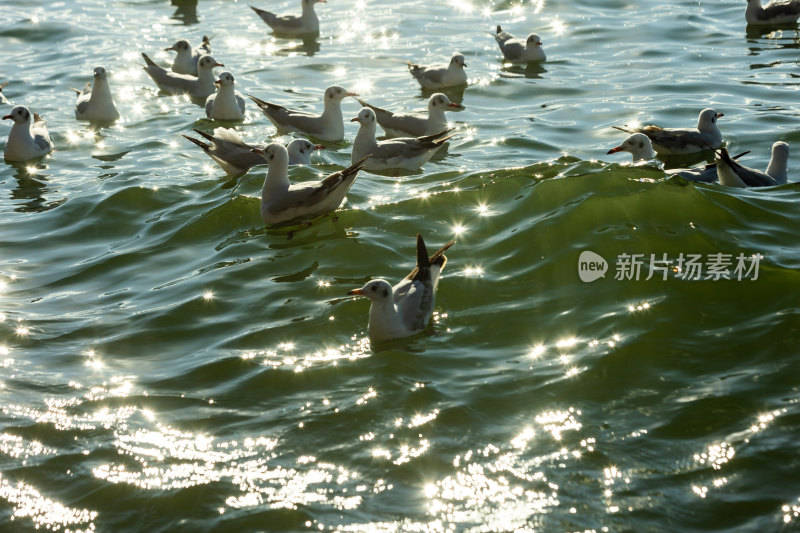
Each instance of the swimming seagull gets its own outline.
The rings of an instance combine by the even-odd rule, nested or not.
[[[26,106],[17,106],[12,109],[10,114],[3,116],[3,120],[8,119],[12,120],[13,124],[4,149],[4,156],[7,161],[21,162],[41,157],[51,152],[53,147],[45,121],[37,114],[31,114]]]
[[[435,304],[435,297],[441,272],[446,265],[447,259],[444,253],[455,243],[451,240],[429,258],[422,236],[417,233],[417,267],[394,287],[385,279],[373,279],[360,288],[349,291],[348,295],[363,296],[369,298],[370,302],[368,329],[372,341],[381,342],[410,336],[425,329],[432,315]]]
[[[300,16],[289,15],[283,16],[279,16],[271,12],[250,6],[253,11],[260,16],[265,23],[270,26],[276,34],[291,35],[293,36],[307,34],[314,34],[319,32],[319,21],[316,13],[314,7],[316,3],[325,2],[327,0],[301,0],[302,12]]]
[[[9,105],[10,105],[10,103],[5,96],[2,91],[2,90],[9,82],[7,81],[5,82],[0,83],[0,105],[4,104]]]
[[[376,141],[376,117],[372,109],[365,107],[351,121],[360,123],[359,129],[354,140],[352,148],[351,162],[367,156],[372,156],[364,164],[365,170],[380,170],[400,168],[410,170],[416,170],[422,167],[446,141],[452,137],[451,130],[447,129],[432,135],[414,138],[408,137],[402,137],[381,141]]]
[[[239,92],[234,89],[234,77],[230,72],[224,71],[214,83],[218,88],[217,92],[208,96],[205,103],[205,109],[207,117],[214,120],[231,121],[244,121],[245,100]]]
[[[724,146],[716,158],[716,164],[719,181],[723,185],[734,187],[759,187],[785,184],[787,180],[787,167],[789,152],[789,147],[787,143],[780,141],[773,143],[770,162],[765,172],[743,166],[732,159]]]
[[[490,33],[496,40],[506,60],[516,63],[543,62],[546,61],[546,55],[542,47],[542,41],[538,34],[533,33],[529,35],[525,41],[516,38],[512,35],[504,30],[498,25],[494,34]]]
[[[790,0],[786,1],[776,0],[769,2],[766,6],[762,7],[761,0],[747,0],[747,7],[745,12],[745,16],[747,24],[756,25],[771,25],[788,24],[796,22],[800,16],[800,0]]]
[[[94,68],[94,87],[88,82],[82,91],[73,88],[78,94],[75,110],[76,119],[81,120],[104,122],[110,122],[118,120],[120,116],[119,112],[114,103],[108,82],[106,70],[102,66]]]
[[[318,116],[303,112],[290,110],[284,107],[249,96],[258,106],[261,111],[275,125],[280,135],[292,132],[300,132],[324,141],[334,142],[342,140],[344,136],[344,127],[341,106],[342,100],[347,97],[355,97],[359,94],[349,92],[338,86],[331,86],[326,89],[324,95],[324,109],[322,114]]]
[[[265,149],[255,148],[255,152],[261,154],[269,166],[262,190],[260,213],[264,223],[269,225],[320,215],[335,210],[340,206],[362,167],[363,159],[343,170],[329,175],[321,181],[307,182],[291,184],[288,175],[289,154],[286,148],[278,143],[271,143]]]
[[[626,138],[621,144],[609,150],[606,154],[611,154],[621,152],[630,152],[634,163],[653,160],[656,156],[650,140],[644,133],[633,133]],[[717,171],[715,163],[703,167],[670,169],[664,171],[671,176],[678,175],[690,181],[711,183],[717,180]],[[733,157],[734,160],[749,152],[745,152]]]
[[[189,40],[181,39],[171,46],[164,49],[167,51],[173,51],[178,52],[171,67],[172,71],[179,74],[186,74],[194,76],[198,76],[198,69],[197,64],[199,59],[203,55],[211,54],[210,37],[203,36],[201,45],[193,50]]]
[[[175,95],[188,94],[193,98],[204,99],[215,92],[213,68],[225,66],[209,55],[202,56],[198,62],[198,77],[185,74],[178,74],[160,67],[145,54],[141,53],[147,65],[144,69],[162,91]]]
[[[212,135],[196,129],[193,130],[210,143],[185,135],[183,136],[198,146],[222,168],[228,175],[237,175],[245,172],[254,166],[267,164],[260,154],[253,152],[253,148],[259,148],[263,150],[264,146],[250,145],[245,143],[235,130],[223,128],[217,128]],[[316,145],[304,139],[294,139],[288,144],[287,149],[289,156],[289,165],[311,164],[310,157],[314,151],[324,149],[323,145]]]
[[[627,133],[641,132],[649,137],[656,152],[661,155],[679,155],[692,154],[708,150],[717,149],[722,145],[722,135],[716,124],[718,118],[724,116],[723,113],[717,113],[714,109],[708,108],[699,113],[698,123],[696,129],[669,129],[656,126],[647,126],[634,131],[614,126],[614,128]]]
[[[373,110],[376,116],[378,123],[390,137],[407,136],[417,137],[434,134],[447,129],[448,124],[445,115],[445,111],[458,110],[463,110],[464,106],[460,104],[451,102],[444,93],[435,93],[428,99],[428,117],[408,114],[396,114],[369,104],[360,99],[356,98],[360,104]]]
[[[408,67],[410,72],[423,88],[428,89],[438,89],[466,85],[467,83],[467,76],[464,70],[466,66],[465,60],[463,54],[455,52],[447,66],[432,66],[428,67],[408,62]]]

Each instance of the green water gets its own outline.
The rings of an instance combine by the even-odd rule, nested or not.
[[[798,347],[800,343],[797,153],[800,137],[798,28],[747,34],[741,2],[576,1],[572,2],[330,2],[318,5],[322,36],[314,43],[273,38],[246,3],[216,0],[174,6],[163,0],[117,2],[5,0],[0,7],[4,94],[45,116],[58,150],[35,166],[0,164],[0,530],[109,531],[792,531],[800,527]],[[443,155],[410,176],[360,174],[343,209],[294,234],[264,227],[258,214],[263,168],[232,180],[180,135],[217,126],[189,101],[159,95],[141,67],[141,50],[167,64],[164,48],[182,36],[196,42],[211,33],[214,56],[235,74],[239,90],[277,103],[319,110],[322,89],[337,83],[382,107],[417,111],[426,100],[403,63],[444,61],[455,49],[465,53],[471,85],[453,94],[467,110],[449,115],[460,131]],[[719,125],[732,151],[751,150],[744,163],[764,169],[775,140],[791,144],[789,185],[762,190],[740,190],[662,178],[656,167],[631,167],[624,154],[604,155],[624,137],[610,126],[636,122],[690,127],[705,106],[725,113]],[[416,232],[434,249],[454,237],[430,330],[413,338],[371,347],[366,332],[368,303],[344,295],[374,276],[397,281],[413,267]],[[674,270],[648,278],[650,257],[729,254],[732,262],[761,253],[759,268],[739,280],[683,279]],[[123,120],[98,132],[74,120],[72,87],[81,87],[100,63],[106,67]],[[489,31],[498,23],[515,34],[540,33],[550,61],[540,68],[504,67]],[[297,181],[346,166],[356,126],[346,120],[345,141],[316,156],[315,166],[290,170]],[[609,262],[605,277],[586,284],[578,276],[578,257],[590,250]],[[250,104],[240,132],[253,142],[275,134],[267,120]],[[615,279],[624,254],[644,254],[640,279]],[[299,8],[293,1],[253,4],[285,13]],[[345,120],[357,115],[357,102],[344,100]]]

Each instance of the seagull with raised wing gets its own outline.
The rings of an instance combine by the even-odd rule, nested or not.
[[[77,120],[83,120],[101,122],[112,122],[118,120],[120,116],[119,112],[113,100],[105,69],[101,66],[94,69],[94,87],[88,82],[82,91],[74,90],[78,93],[78,97],[75,108],[75,115]]]
[[[376,140],[376,117],[372,109],[365,107],[350,121],[361,123],[353,143],[351,161],[357,160],[367,156],[372,156],[365,162],[364,169],[369,170],[404,169],[417,170],[430,160],[436,151],[454,135],[447,129],[432,135],[414,138],[408,137],[401,137],[380,141]]]
[[[464,109],[463,105],[451,102],[444,93],[435,93],[428,99],[428,117],[418,115],[394,113],[369,104],[361,99],[355,98],[362,106],[372,109],[376,116],[377,121],[389,137],[411,136],[416,137],[430,135],[447,129],[448,123],[444,112],[455,110],[459,111]]]
[[[761,0],[747,0],[747,6],[745,12],[745,16],[747,24],[754,25],[770,25],[791,24],[797,22],[800,17],[800,0],[772,0],[767,5],[762,7]]]
[[[300,16],[290,15],[280,16],[265,10],[250,6],[253,11],[277,34],[293,36],[315,34],[319,33],[319,21],[314,7],[316,3],[323,3],[327,0],[301,0],[302,12]]]
[[[245,99],[234,87],[234,77],[230,72],[224,71],[214,83],[218,88],[217,92],[207,97],[205,104],[206,116],[211,119],[225,121],[243,121],[245,110]]]
[[[521,63],[542,62],[546,61],[546,55],[542,47],[542,41],[538,34],[532,32],[524,41],[515,37],[502,29],[500,25],[498,25],[494,34],[490,33],[496,40],[505,59],[514,63]]]
[[[363,159],[343,170],[329,175],[321,181],[314,181],[291,184],[288,175],[289,154],[286,148],[278,143],[271,143],[264,149],[254,149],[255,153],[260,153],[269,166],[262,191],[260,212],[264,223],[270,225],[291,221],[296,219],[313,217],[335,210],[340,206],[362,167]]]
[[[467,76],[464,68],[467,66],[463,54],[456,52],[452,57],[448,65],[423,66],[408,62],[408,67],[410,72],[423,88],[433,90],[461,86],[467,84]]]
[[[165,48],[166,51],[175,51],[177,54],[171,66],[172,71],[179,74],[186,74],[194,76],[198,76],[198,61],[202,55],[211,55],[210,37],[203,36],[202,42],[198,47],[193,49],[189,41],[184,39],[178,41],[169,47]]]
[[[198,146],[222,168],[228,175],[238,175],[244,173],[254,166],[267,164],[264,158],[258,153],[252,152],[255,147],[263,150],[264,146],[246,144],[235,130],[223,128],[216,128],[213,135],[194,128],[196,133],[205,138],[209,143],[186,135],[182,135]],[[305,139],[294,139],[287,146],[289,157],[289,165],[311,165],[310,156],[314,151],[324,149],[322,145],[314,144]]]
[[[716,165],[719,182],[723,185],[734,187],[760,187],[786,184],[788,176],[788,169],[789,145],[785,142],[779,141],[773,143],[770,162],[765,172],[741,165],[732,159],[724,146],[716,158]]]
[[[44,120],[37,114],[33,114],[24,106],[15,106],[9,114],[2,117],[3,120],[8,119],[12,120],[13,124],[4,149],[4,156],[7,161],[22,162],[42,157],[53,150],[53,144],[51,140]]]
[[[717,119],[725,115],[709,108],[700,111],[697,127],[693,129],[669,129],[656,126],[647,126],[634,130],[614,126],[615,128],[628,133],[642,132],[649,137],[656,152],[660,155],[680,155],[693,154],[704,151],[718,149],[722,144],[722,135],[717,126]]]
[[[5,82],[0,83],[0,105],[10,105],[10,104],[2,90],[9,82],[7,81]]]
[[[639,163],[653,160],[656,156],[649,138],[644,133],[633,133],[626,138],[621,144],[609,150],[607,154],[612,154],[620,152],[627,152],[631,154],[633,163]],[[692,168],[680,168],[666,169],[665,172],[670,176],[678,175],[690,181],[711,183],[717,181],[717,171],[715,163],[700,167]],[[733,157],[734,160],[750,152],[745,152]]]
[[[144,53],[141,53],[147,65],[143,68],[162,91],[174,95],[187,94],[194,98],[205,99],[215,91],[213,68],[225,66],[217,61],[210,55],[203,55],[198,62],[198,77],[185,74],[178,74],[159,66]]]
[[[370,301],[368,329],[370,338],[376,343],[410,336],[422,331],[427,327],[435,307],[435,298],[441,273],[448,261],[444,253],[455,243],[451,240],[429,258],[422,236],[417,233],[417,264],[415,269],[393,287],[389,282],[383,279],[373,279],[360,288],[349,291],[348,295],[367,297]]]
[[[324,141],[334,142],[341,141],[344,136],[344,125],[341,104],[342,100],[347,97],[355,97],[359,94],[349,92],[338,86],[331,86],[326,89],[324,95],[324,108],[321,115],[315,115],[300,111],[291,110],[279,105],[267,102],[252,96],[249,96],[258,106],[261,111],[277,128],[277,133],[281,135],[293,132],[299,132]]]

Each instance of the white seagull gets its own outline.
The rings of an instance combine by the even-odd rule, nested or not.
[[[12,109],[10,114],[4,116],[1,118],[13,120],[13,124],[4,149],[4,156],[7,161],[22,162],[41,157],[51,152],[53,147],[45,122],[38,114],[31,114],[26,106],[17,106]]]
[[[358,94],[350,92],[338,86],[331,86],[326,89],[324,95],[324,109],[322,114],[318,116],[299,111],[290,110],[282,106],[264,101],[252,96],[249,96],[258,106],[261,111],[276,126],[278,134],[284,134],[292,132],[300,132],[321,140],[332,142],[341,141],[344,136],[344,128],[341,103],[344,98],[358,96]]]
[[[205,104],[206,116],[211,119],[226,121],[244,121],[245,100],[241,94],[234,89],[234,77],[230,72],[224,71],[214,83],[218,88],[217,92],[207,97]]]
[[[410,336],[425,329],[432,315],[435,305],[435,297],[441,272],[446,265],[447,259],[444,253],[455,243],[451,240],[429,258],[422,236],[417,233],[417,267],[394,287],[385,279],[373,279],[360,288],[349,291],[348,295],[363,296],[369,298],[370,302],[368,329],[371,339],[376,343]]]
[[[141,53],[147,65],[144,69],[162,91],[175,95],[188,94],[193,98],[204,99],[215,92],[213,68],[225,66],[209,55],[202,56],[198,62],[198,77],[185,74],[178,74],[167,70],[154,63],[146,54]]]
[[[326,2],[326,0],[301,0],[302,12],[300,16],[289,15],[283,16],[279,16],[271,12],[250,6],[253,10],[277,34],[289,35],[293,36],[311,34],[315,34],[319,32],[319,21],[314,7],[316,3]]]
[[[394,113],[369,104],[359,98],[355,99],[364,107],[368,107],[374,111],[378,123],[390,137],[409,136],[417,137],[434,134],[447,129],[448,125],[445,115],[446,111],[465,109],[463,105],[451,102],[444,93],[435,93],[428,99],[428,117],[416,115]]]
[[[514,63],[519,63],[542,62],[546,61],[546,55],[542,47],[542,41],[538,34],[534,33],[530,34],[525,41],[516,38],[512,35],[504,30],[498,25],[494,34],[490,33],[496,40],[505,59]]]
[[[217,128],[212,135],[196,129],[193,130],[208,141],[208,143],[186,135],[182,135],[198,146],[222,168],[228,175],[239,175],[258,165],[263,165],[267,163],[260,154],[253,152],[253,148],[259,148],[263,150],[264,146],[250,145],[245,143],[235,130],[223,128]],[[294,139],[287,146],[289,157],[289,165],[311,165],[310,156],[314,151],[324,149],[323,145],[316,145],[304,139]]]
[[[606,154],[611,154],[621,152],[627,152],[631,154],[634,163],[649,161],[655,158],[656,154],[652,147],[650,139],[644,133],[633,133],[626,138],[621,144],[609,150]],[[715,163],[703,167],[668,169],[664,171],[670,176],[679,175],[685,179],[696,182],[704,182],[708,183],[717,181],[717,171]],[[734,160],[749,152],[746,152],[733,157]]]
[[[464,70],[466,66],[465,60],[463,54],[456,52],[452,57],[448,65],[440,66],[442,65],[428,67],[408,62],[408,67],[411,74],[420,84],[424,89],[438,89],[467,85],[467,76]]]
[[[683,155],[696,153],[719,148],[722,144],[722,135],[716,124],[718,118],[724,116],[713,109],[707,108],[700,112],[697,127],[693,129],[669,129],[656,126],[649,126],[633,131],[615,126],[615,128],[627,133],[642,132],[649,137],[656,152],[661,155]]]
[[[432,135],[414,138],[408,137],[394,138],[380,142],[376,140],[376,117],[372,109],[365,107],[351,121],[360,123],[359,129],[354,140],[352,148],[351,161],[358,160],[366,156],[371,156],[364,164],[365,170],[375,170],[398,169],[416,170],[422,167],[446,141],[453,136],[448,129]]]
[[[5,82],[0,83],[0,104],[10,105],[10,103],[5,96],[2,91],[2,90],[9,82],[7,81]]]
[[[108,82],[106,70],[102,66],[94,68],[94,87],[88,82],[82,91],[73,88],[78,94],[75,110],[76,119],[81,120],[104,122],[112,122],[118,120],[120,116],[119,112],[114,103]]]
[[[770,162],[765,172],[743,166],[732,159],[724,147],[716,158],[716,164],[719,181],[723,185],[734,187],[759,187],[785,184],[787,180],[787,168],[789,152],[789,145],[783,141],[773,143]]]
[[[346,169],[332,174],[320,181],[306,182],[291,184],[288,175],[289,154],[286,148],[280,143],[271,143],[265,149],[255,148],[255,153],[260,153],[269,166],[262,190],[260,214],[266,225],[277,224],[301,218],[309,218],[335,210],[340,206],[362,167],[363,160],[358,161]]]
[[[172,71],[179,74],[186,74],[194,76],[198,76],[198,69],[197,64],[199,59],[203,55],[211,54],[210,37],[203,36],[201,45],[193,50],[189,40],[181,39],[171,46],[164,49],[167,51],[173,51],[178,52],[171,67]]]
[[[762,7],[761,0],[747,0],[747,4],[745,15],[747,24],[756,25],[775,25],[796,23],[800,16],[800,0],[774,0]]]

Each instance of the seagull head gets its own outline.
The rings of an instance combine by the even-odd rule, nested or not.
[[[267,163],[271,167],[275,165],[284,167],[288,167],[288,151],[281,143],[271,143],[265,149],[257,148],[253,148],[251,151],[260,155]]]
[[[175,51],[179,53],[183,53],[191,51],[191,44],[186,40],[180,40],[169,47],[165,48],[166,51]]]
[[[3,120],[8,119],[12,120],[15,124],[23,124],[31,121],[31,114],[27,107],[23,106],[15,106],[8,115],[2,117]]]
[[[428,106],[429,112],[434,109],[451,110],[463,110],[464,106],[460,104],[451,102],[445,94],[441,93],[434,93],[429,99]]]
[[[104,67],[100,66],[94,68],[94,78],[97,79],[106,79],[107,77],[107,73]]]
[[[541,38],[538,34],[532,33],[527,38],[526,42],[526,46],[529,47],[541,46],[542,44]]]
[[[212,56],[208,55],[203,55],[198,62],[198,71],[211,71],[215,67],[224,67],[224,64],[218,63]]]
[[[321,150],[325,148],[323,145],[316,145],[305,139],[295,139],[288,144],[287,149],[290,156],[294,155],[309,156],[314,150]]]
[[[452,57],[449,65],[458,68],[464,68],[468,65],[466,65],[464,56],[460,52],[456,52]]]
[[[219,86],[234,86],[234,78],[232,74],[228,71],[223,71],[220,75],[218,80],[213,83]]]
[[[369,108],[365,107],[359,111],[358,115],[351,120],[351,122],[359,122],[362,127],[370,127],[375,128],[376,116],[373,110]]]
[[[772,157],[774,158],[777,156],[783,158],[784,160],[788,160],[789,154],[789,146],[787,142],[782,141],[778,141],[773,144],[772,149]]]
[[[381,279],[374,279],[365,284],[363,287],[349,291],[346,295],[357,296],[363,296],[369,298],[372,302],[391,301],[393,293],[392,285],[388,281]]]
[[[347,97],[353,97],[360,96],[356,93],[350,92],[339,86],[331,86],[326,89],[325,94],[325,103],[330,102],[328,101],[334,102],[335,101],[339,102]]]
[[[650,139],[644,133],[634,133],[627,137],[620,145],[609,150],[606,154],[611,154],[624,151],[632,154],[634,162],[651,159],[655,156]]]
[[[699,116],[698,121],[697,129],[701,131],[713,129],[716,127],[716,123],[718,118],[719,118],[725,115],[723,113],[719,113],[715,110],[711,108],[707,108],[702,110]]]

